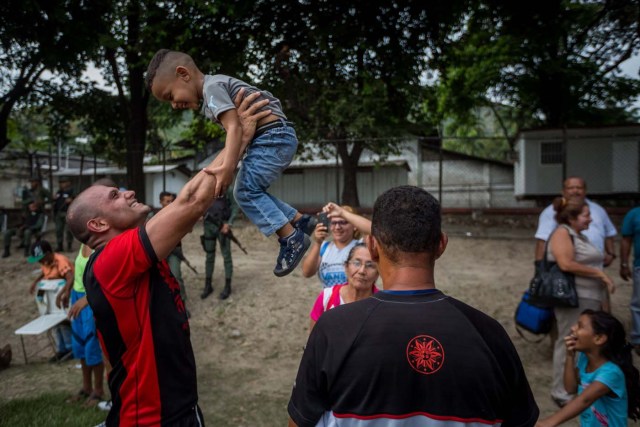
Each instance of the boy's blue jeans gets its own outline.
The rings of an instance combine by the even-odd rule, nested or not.
[[[234,196],[239,206],[245,214],[260,230],[265,236],[270,236],[289,222],[295,217],[297,210],[266,192],[270,186],[290,164],[296,152],[298,142],[294,127],[284,126],[269,130],[252,141],[248,148],[237,176],[234,191]]]

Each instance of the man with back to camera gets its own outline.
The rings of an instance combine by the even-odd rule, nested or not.
[[[440,207],[436,199],[424,190],[409,185],[386,190],[375,202],[372,220],[372,233],[365,238],[373,260],[378,264],[383,290],[369,298],[337,307],[323,314],[310,335],[300,365],[288,407],[290,426],[444,426],[471,425],[534,426],[539,413],[518,355],[506,332],[498,322],[479,311],[435,289],[434,272],[435,261],[444,253],[448,238],[441,230]]]
[[[87,264],[84,276],[87,298],[95,317],[101,345],[112,367],[109,377],[112,405],[106,421],[106,426],[149,426],[154,425],[187,427],[204,425],[198,402],[195,362],[190,340],[189,324],[177,281],[172,275],[165,259],[184,235],[189,232],[213,200],[216,178],[201,170],[183,188],[174,202],[170,204],[145,223],[150,207],[136,201],[133,191],[120,191],[114,187],[95,185],[82,192],[70,206],[67,215],[68,224],[76,238],[95,250]],[[243,140],[252,138],[256,121],[270,112],[255,113],[265,102],[257,102],[249,107],[258,94],[248,96],[242,103],[238,102],[238,115],[242,122]]]

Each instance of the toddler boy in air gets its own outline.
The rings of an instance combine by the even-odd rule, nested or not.
[[[246,150],[234,187],[234,197],[246,216],[267,236],[277,233],[280,250],[273,272],[280,277],[289,274],[299,263],[310,244],[309,235],[315,228],[316,218],[302,214],[295,209],[267,192],[269,187],[289,165],[295,155],[298,143],[295,131],[283,112],[280,101],[268,92],[262,91],[238,79],[224,75],[205,75],[200,71],[191,57],[183,52],[161,49],[154,55],[147,69],[146,82],[150,91],[157,100],[171,103],[172,108],[198,110],[209,119],[221,125],[226,131],[225,147],[206,170],[217,179],[214,197],[221,197],[233,180],[233,176],[242,154]],[[254,102],[268,100],[268,106],[260,108],[264,115],[258,122],[252,140],[243,140],[242,127],[234,102],[241,89],[246,97],[256,92],[261,92]]]

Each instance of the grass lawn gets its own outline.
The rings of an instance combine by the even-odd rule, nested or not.
[[[49,426],[88,427],[95,426],[104,421],[107,413],[96,408],[84,408],[81,403],[66,403],[65,401],[69,396],[63,393],[48,393],[33,398],[25,399],[0,400],[0,427],[9,426],[34,427]]]

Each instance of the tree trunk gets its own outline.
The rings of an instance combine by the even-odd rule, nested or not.
[[[130,97],[129,102],[130,119],[128,133],[129,142],[126,162],[128,178],[127,188],[134,191],[138,201],[145,203],[145,180],[143,168],[144,153],[146,142],[147,120],[146,112],[148,96],[144,86],[144,73],[145,69],[139,58],[137,49],[131,48],[138,45],[140,37],[140,5],[136,2],[130,2],[127,13],[128,23],[127,37],[126,62],[128,64]]]
[[[362,142],[355,141],[350,153],[349,151],[347,142],[341,142],[337,143],[337,147],[343,166],[343,190],[341,203],[354,207],[360,207],[357,186],[357,169],[360,156],[364,148]]]
[[[80,161],[79,174],[79,178],[78,187],[79,185],[78,191],[82,190],[81,189],[81,185],[83,176],[83,170],[84,166],[85,154],[83,150],[80,155]]]
[[[360,206],[357,188],[357,165],[343,163],[343,180],[342,205],[348,205],[355,208]]]
[[[8,130],[8,124],[7,126],[8,118],[8,112],[6,115],[4,111],[0,111],[0,151],[6,147],[10,143],[10,139],[9,139],[7,134]]]
[[[135,191],[137,200],[145,204],[145,180],[143,168],[144,152],[146,140],[146,104],[141,97],[134,95],[132,89],[131,100],[131,120],[128,132],[129,142],[127,158],[127,168],[128,178],[127,189]],[[133,73],[130,73],[131,78]]]
[[[2,104],[0,108],[0,151],[4,149],[11,141],[8,135],[8,121],[12,110],[15,103],[15,99],[6,99]]]

